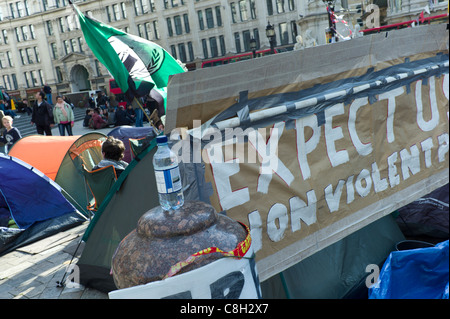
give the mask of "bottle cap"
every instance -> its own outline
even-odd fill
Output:
[[[161,136],[157,136],[157,143],[159,144],[163,144],[168,142],[167,136],[163,135],[159,135]]]

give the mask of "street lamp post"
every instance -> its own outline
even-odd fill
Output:
[[[253,58],[256,58],[256,49],[257,45],[256,40],[253,36],[250,40],[250,49],[251,49],[253,54]]]
[[[275,34],[274,25],[271,25],[269,21],[268,24],[266,28],[266,35],[268,38],[270,43],[271,53],[274,54],[275,52],[274,48],[275,46]]]

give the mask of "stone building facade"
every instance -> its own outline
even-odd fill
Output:
[[[292,49],[301,34],[305,46],[325,44],[325,30],[328,26],[328,17],[323,0],[73,0],[82,12],[107,24],[155,42],[185,64],[191,70],[199,68],[203,60],[250,51],[250,39],[255,38],[258,50],[271,47],[266,34],[267,23],[274,25],[276,48]],[[25,98],[34,99],[34,94],[47,82],[56,94],[92,90],[102,90],[109,93],[109,73],[97,60],[85,43],[81,29],[67,0],[1,0],[0,5],[0,86],[5,88],[18,99]],[[357,10],[359,5],[363,9],[374,2],[381,7],[384,21],[398,21],[417,16],[426,4],[433,3],[433,12],[447,12],[448,1],[430,0],[337,0],[334,7],[349,21],[351,28],[363,14]]]

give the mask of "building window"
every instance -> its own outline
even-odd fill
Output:
[[[141,14],[140,11],[140,6],[138,2],[141,0],[133,0],[134,7],[135,11],[135,15],[138,16]]]
[[[80,52],[84,52],[83,45],[83,39],[82,37],[78,37],[78,42],[79,50]]]
[[[294,44],[296,41],[296,37],[298,36],[297,25],[296,21],[291,21],[291,27],[292,37]]]
[[[38,63],[39,63],[41,62],[39,52],[38,47],[34,47],[34,52],[37,64]]]
[[[17,16],[14,5],[15,4],[11,3],[9,4],[10,8],[11,16],[13,19]]]
[[[160,37],[158,22],[159,21],[153,21],[153,25],[154,29],[155,39],[159,39]]]
[[[150,22],[146,22],[144,26],[145,26],[145,37],[147,40],[151,40],[151,26]]]
[[[58,18],[59,28],[60,28],[60,32],[63,33],[65,32],[65,22],[63,17],[59,17],[61,18]]]
[[[156,8],[155,10],[155,5],[154,0],[150,0],[149,2],[150,6],[150,10],[151,12],[155,12]]]
[[[217,57],[218,55],[218,50],[217,41],[215,37],[211,37],[209,40],[210,44],[210,49],[212,58],[213,57]]]
[[[6,66],[5,55],[4,53],[0,53],[0,69],[5,68]]]
[[[234,33],[234,35],[236,48],[236,52],[239,53],[241,52],[241,49],[240,36],[238,32]]]
[[[203,13],[200,9],[197,13],[198,13],[199,26],[200,30],[204,30],[204,26]]]
[[[192,42],[188,42],[188,48],[189,56],[189,60],[192,61],[195,59],[193,47]]]
[[[207,27],[210,28],[214,28],[214,24],[213,13],[211,8],[207,8],[205,11],[206,17]]]
[[[182,62],[186,62],[187,61],[185,45],[184,43],[180,43],[182,44],[178,44],[179,58]]]
[[[144,38],[144,26],[142,24],[138,24],[137,26],[138,30],[138,36],[142,38]]]
[[[110,22],[112,21],[111,16],[110,7],[108,6],[105,7],[107,17],[107,21]]]
[[[53,58],[54,59],[58,59],[58,55],[56,43],[51,43],[50,45]]]
[[[18,88],[18,84],[16,74],[11,74],[12,79],[13,83],[13,88],[11,89],[17,90]]]
[[[269,16],[273,15],[273,7],[272,0],[266,0],[267,7],[267,11]]]
[[[112,7],[113,15],[115,21],[117,21],[121,19],[120,12],[120,8],[118,4],[114,4]]]
[[[183,14],[183,16],[185,31],[186,33],[190,33],[190,29],[189,20],[188,14]]]
[[[251,17],[252,19],[256,19],[257,18],[256,11],[256,5],[255,0],[250,0],[250,7]]]
[[[121,2],[120,5],[123,18],[126,19],[127,17],[126,5],[125,2]]]
[[[246,0],[240,0],[239,3],[240,17],[241,21],[246,21],[248,20],[247,9]]]
[[[77,43],[76,39],[71,39],[70,42],[71,51],[74,52],[78,51],[77,50]]]
[[[232,22],[235,23],[237,22],[237,14],[236,5],[233,1],[231,4],[230,2],[230,6],[232,18]]]
[[[284,2],[286,1],[282,0],[276,0],[277,10],[278,13],[284,13],[285,11],[284,4],[285,4]]]
[[[4,40],[4,44],[8,44],[8,37],[7,30],[2,30],[3,40]]]
[[[171,45],[171,53],[173,57],[173,58],[177,59],[177,54],[175,45]]]
[[[256,49],[259,50],[260,48],[260,42],[259,31],[258,29],[254,29],[253,32],[253,36],[256,41]]]
[[[19,51],[21,59],[22,65],[26,65],[27,63],[25,51],[23,49],[19,49]]]
[[[29,25],[29,28],[31,36],[32,39],[36,39],[35,30],[33,25]]]
[[[249,30],[245,30],[246,31],[243,31],[244,48],[244,51],[250,51],[250,38],[251,40],[250,32]]]
[[[24,2],[25,12],[27,16],[30,15],[29,3],[28,3],[29,1],[28,0],[24,0]]]
[[[31,83],[29,77],[29,76],[27,72],[24,72],[24,76],[26,83],[27,88],[30,88],[31,87],[30,84]]]
[[[208,58],[208,52],[207,43],[206,39],[202,39],[202,43],[203,53],[205,59]]]
[[[16,2],[16,6],[18,14],[18,17],[24,17],[25,15],[25,14],[22,2]]]
[[[279,29],[281,45],[285,45],[289,43],[289,35],[287,27],[287,23],[280,23],[279,25]]]
[[[7,90],[10,90],[11,89],[10,80],[8,75],[4,75],[3,78],[4,84]]]
[[[70,45],[68,40],[64,40],[63,43],[65,56],[66,55],[70,53]]]
[[[32,86],[34,87],[39,86],[39,83],[38,83],[36,71],[31,71],[30,74],[31,74],[31,78]]]
[[[22,37],[17,27],[14,29],[17,41],[17,42],[21,42],[22,41]]]
[[[226,49],[225,40],[223,35],[220,35],[219,37],[219,41],[220,45],[221,53],[222,56],[226,55]]]
[[[63,74],[60,67],[56,67],[55,69],[57,78],[57,82],[59,83],[62,83],[63,81]]]
[[[174,16],[175,31],[177,35],[181,35],[182,33],[182,25],[181,18],[178,14],[177,16]]]
[[[168,18],[166,19],[167,23],[168,33],[170,37],[173,36],[173,32],[171,18]]]
[[[222,26],[221,8],[220,6],[216,6],[215,9],[216,16],[217,26]]]
[[[45,81],[42,70],[38,70],[39,76],[40,81],[41,85],[44,85]]]
[[[288,0],[288,6],[290,11],[294,11],[295,9],[295,1],[293,0]]]
[[[28,40],[29,39],[29,35],[28,33],[29,27],[27,26],[21,26],[21,30],[24,41]]]
[[[54,34],[52,23],[52,21],[46,21],[47,31],[48,35],[50,36]]]
[[[28,63],[30,64],[34,64],[35,62],[33,58],[33,53],[31,48],[26,48],[25,50]]]
[[[11,53],[10,51],[7,51],[6,54],[8,61],[8,63],[10,67],[14,67],[14,65]]]

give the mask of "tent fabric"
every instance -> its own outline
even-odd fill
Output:
[[[32,135],[23,138],[16,142],[10,151],[8,155],[19,158],[25,162],[38,169],[54,181],[62,161],[71,145],[80,137],[78,136],[54,136]]]
[[[13,157],[0,154],[0,200],[2,219],[12,218],[19,228],[13,230],[2,227],[0,234],[0,254],[26,239],[35,238],[47,231],[57,231],[62,226],[66,227],[74,223],[85,221],[70,202],[61,194],[62,188],[37,169],[22,161]],[[36,232],[35,226],[41,224],[46,224],[49,229]],[[29,234],[19,239],[18,237],[24,233]],[[60,220],[55,224],[53,221]]]
[[[110,270],[112,257],[120,241],[135,228],[140,217],[146,212],[159,204],[152,161],[156,148],[156,139],[153,139],[149,146],[131,162],[115,183],[87,228],[83,238],[85,245],[81,256],[77,264],[80,271],[80,282],[85,286],[94,288],[100,291],[107,292],[117,289],[110,274]],[[212,191],[204,181],[203,165],[191,163],[179,163],[182,178],[185,200],[201,200],[209,203],[209,196]]]
[[[93,199],[85,184],[82,168],[84,164],[89,171],[102,159],[101,146],[102,142],[106,139],[106,135],[99,132],[92,132],[79,136],[50,136],[34,135],[25,137],[16,142],[10,151],[9,155],[16,157],[36,168],[42,172],[48,177],[62,187],[64,194],[68,200],[87,216],[88,213],[86,208]]]
[[[125,149],[124,156],[123,160],[129,163],[134,159],[131,149],[130,143],[130,139],[140,139],[148,136],[154,138],[156,135],[152,127],[140,127],[124,126],[120,126],[115,128],[108,133],[108,136],[112,136],[121,140],[125,145]]]
[[[410,237],[417,236],[426,236],[436,238],[449,239],[449,184],[447,184],[397,210],[398,212],[397,222],[405,235]]]
[[[381,268],[384,261],[398,242],[405,239],[392,215],[388,215],[351,234],[339,241],[325,248],[290,267],[276,276],[272,277],[261,283],[263,298],[277,299],[281,298],[304,299],[339,299],[343,298],[356,299],[367,299],[368,290],[365,284],[366,277],[372,273],[366,271],[368,266]]]

